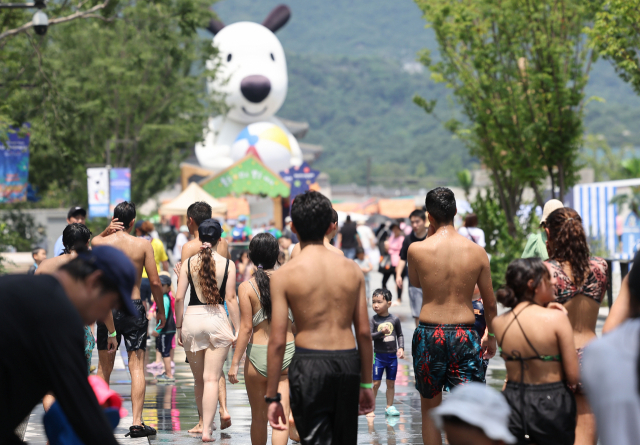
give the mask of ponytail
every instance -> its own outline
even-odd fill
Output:
[[[249,248],[249,256],[251,260],[257,267],[254,276],[259,292],[258,297],[268,321],[271,322],[272,306],[270,292],[270,279],[265,270],[273,269],[278,259],[280,251],[278,243],[274,236],[268,233],[262,233],[255,236],[251,241]]]
[[[270,278],[264,270],[261,264],[256,269],[254,276],[259,292],[258,296],[262,307],[269,323],[271,319],[272,308],[270,292]]]
[[[216,265],[213,256],[213,250],[211,244],[207,243],[203,243],[203,247],[200,251],[198,255],[200,261],[198,273],[199,281],[205,302],[210,305],[223,304],[224,297],[220,295],[216,277]]]

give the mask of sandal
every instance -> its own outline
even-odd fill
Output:
[[[130,427],[129,432],[124,436],[127,437],[136,438],[143,437],[152,436],[156,435],[156,430],[153,428],[142,423],[142,425],[134,425]]]

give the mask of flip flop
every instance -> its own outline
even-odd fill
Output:
[[[142,437],[155,436],[157,432],[155,429],[142,423],[142,425],[134,425],[129,428],[129,433],[125,434],[125,437],[137,438]]]

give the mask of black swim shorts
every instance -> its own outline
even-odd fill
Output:
[[[485,383],[483,364],[480,355],[481,348],[480,339],[473,324],[466,325],[440,324],[430,324],[421,322],[414,332],[412,345],[415,380],[415,386],[423,398],[431,399],[444,390],[448,391],[458,385],[471,381]]]
[[[302,445],[355,445],[357,441],[359,396],[360,390],[360,375],[361,371],[359,354],[356,349],[343,351],[320,351],[297,348],[289,369],[290,401],[293,415]]]
[[[139,350],[146,350],[146,345],[148,325],[148,321],[146,317],[146,312],[141,299],[132,300],[134,307],[139,311],[137,316],[126,315],[122,312],[116,310],[112,311],[116,333],[116,339],[119,347],[122,338],[124,338],[126,350],[129,352]],[[98,350],[107,350],[108,331],[106,327],[103,323],[97,322],[97,344]]]
[[[509,430],[517,439],[517,443],[521,445],[534,443],[538,445],[573,445],[575,438],[576,416],[576,405],[574,396],[564,382],[558,382],[547,384],[522,384],[508,381],[503,394],[511,408],[511,415],[509,421]]]
[[[169,357],[172,349],[172,342],[174,337],[174,333],[170,333],[168,334],[160,334],[156,339],[156,352],[159,353],[164,357]]]

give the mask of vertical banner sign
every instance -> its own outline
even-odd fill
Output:
[[[6,142],[0,142],[0,202],[10,203],[26,201],[29,164],[29,147],[30,137],[29,130],[30,126],[27,122],[21,132],[17,128],[13,128],[8,132]]]
[[[109,170],[106,168],[87,168],[88,188],[89,218],[99,217],[108,217],[110,213],[109,212]]]
[[[115,207],[120,203],[124,201],[131,201],[131,173],[129,168],[115,168],[110,170],[110,212],[112,213]]]
[[[291,168],[279,173],[283,180],[290,184],[291,190],[289,198],[290,202],[292,202],[296,196],[309,190],[311,185],[315,183],[320,172],[316,170],[311,169],[309,165],[304,161],[300,166]]]

